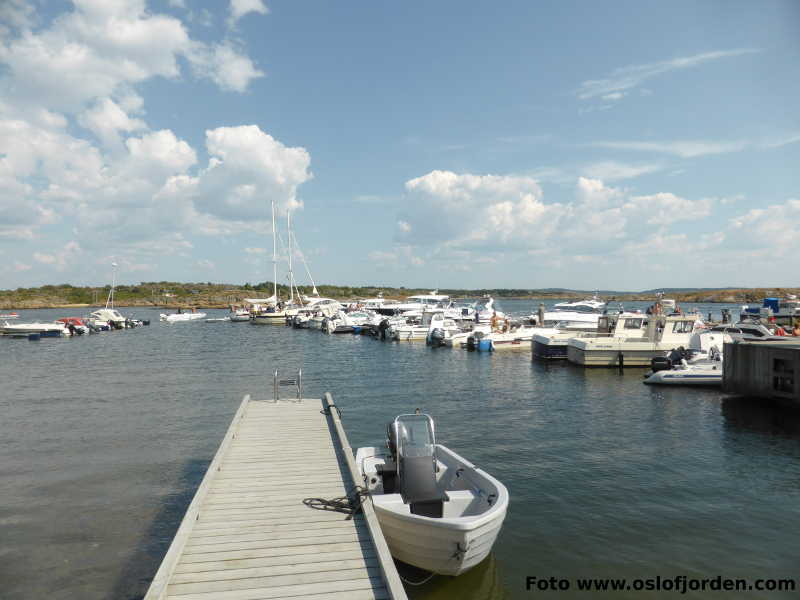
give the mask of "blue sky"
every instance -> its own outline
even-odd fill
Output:
[[[369,2],[134,0],[85,0],[66,2],[9,0],[0,5],[0,289],[58,283],[93,286],[109,282],[112,260],[122,282],[171,280],[240,283],[272,279],[270,201],[276,200],[284,242],[286,209],[291,209],[295,233],[316,282],[424,287],[558,287],[633,290],[660,287],[796,286],[800,241],[800,5],[796,2],[561,2],[557,3]]]

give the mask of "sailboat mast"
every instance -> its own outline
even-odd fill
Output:
[[[294,303],[294,286],[292,266],[292,256],[291,233],[291,210],[287,208],[287,231],[288,253],[288,266],[289,276],[290,298],[290,303]]]
[[[112,284],[106,304],[106,308],[114,308],[114,300],[115,278],[115,270],[117,266],[117,262],[112,262]]]
[[[272,223],[273,245],[273,285],[274,289],[273,294],[277,303],[277,240],[276,236],[275,215],[275,209],[274,198],[271,203],[272,211]]]

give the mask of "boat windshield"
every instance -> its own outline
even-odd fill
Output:
[[[397,440],[397,452],[402,457],[416,457],[433,456],[435,443],[433,424],[431,417],[427,415],[400,415],[395,420]]]

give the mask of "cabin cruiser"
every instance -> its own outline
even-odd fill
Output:
[[[567,356],[570,362],[583,366],[649,366],[652,358],[662,355],[666,351],[682,346],[686,347],[697,326],[702,326],[699,315],[687,315],[649,316],[644,335],[639,337],[581,337],[573,338],[568,341]]]
[[[644,334],[646,323],[646,316],[642,313],[622,312],[615,314],[606,314],[598,315],[597,325],[594,330],[581,331],[569,326],[556,323],[554,328],[535,331],[532,340],[532,352],[535,357],[545,359],[566,359],[569,340],[576,338],[586,338],[599,337],[616,338],[639,337]]]
[[[356,451],[356,462],[371,501],[392,556],[398,560],[434,573],[453,576],[461,574],[484,560],[490,552],[504,521],[509,500],[508,491],[502,483],[449,448],[436,443],[433,419],[427,414],[399,415],[387,428],[387,450],[380,447],[362,447]]]
[[[599,299],[599,297],[595,294],[592,298],[576,301],[556,303],[553,307],[554,311],[564,312],[563,311],[587,313],[601,313],[606,306],[606,303]]]
[[[384,302],[375,310],[384,315],[393,315],[403,313],[407,311],[431,309],[437,307],[443,303],[449,303],[449,296],[438,294],[438,290],[435,290],[430,294],[417,295],[408,297],[404,302]]]
[[[125,327],[127,319],[117,310],[113,308],[106,307],[106,308],[99,309],[90,313],[87,319],[89,325],[109,325],[117,329],[121,329]]]

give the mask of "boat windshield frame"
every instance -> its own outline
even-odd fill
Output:
[[[393,423],[395,437],[397,448],[398,457],[435,457],[435,431],[433,419],[427,414],[404,414],[396,417]]]

